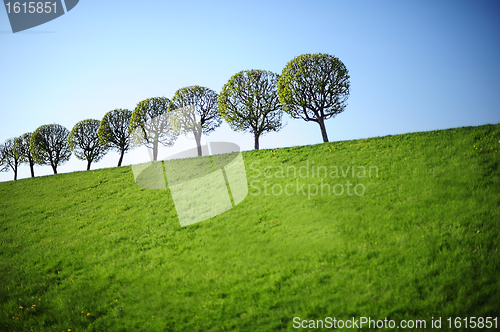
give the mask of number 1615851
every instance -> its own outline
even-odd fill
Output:
[[[24,2],[16,2],[10,3],[12,2],[5,3],[6,8],[8,14],[13,13],[17,14],[20,13],[40,14],[45,13],[56,13],[57,2],[30,2],[26,1]]]
[[[497,328],[497,317],[491,318],[493,317],[467,317],[463,318],[459,317],[454,318],[450,318],[447,319],[449,323],[449,328],[462,328],[462,324],[466,329],[469,328],[473,329],[476,328],[482,329],[483,328]]]

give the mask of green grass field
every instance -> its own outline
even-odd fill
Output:
[[[447,330],[447,317],[496,317],[500,321],[500,124],[320,144],[310,146],[243,152],[250,193],[237,207],[208,220],[181,229],[169,190],[146,190],[136,186],[130,166],[64,174],[0,183],[0,277],[0,331],[261,331],[294,330],[294,317],[311,320],[369,317],[375,320],[425,319],[429,330],[432,318],[442,317],[442,330]],[[303,177],[290,171],[307,165],[310,173]],[[326,183],[336,192],[328,195]],[[335,169],[338,165],[338,178],[331,176]],[[313,194],[323,184],[325,191]]]

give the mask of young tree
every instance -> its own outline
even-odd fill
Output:
[[[242,71],[232,76],[230,80],[225,84],[219,97],[219,109],[222,116],[234,131],[249,132],[254,134],[254,146],[257,151],[259,148],[259,137],[265,133],[272,131],[279,131],[282,127],[282,108],[278,96],[277,87],[278,75],[269,71],[257,70]]]
[[[4,149],[4,144],[0,144],[0,172],[7,172],[8,170],[8,166],[4,161],[2,157],[3,152],[2,152]]]
[[[294,58],[286,65],[278,82],[279,99],[283,106],[283,110],[292,116],[292,118],[301,118],[306,121],[312,121],[318,123],[321,129],[324,142],[328,142],[328,138],[324,121],[335,116],[344,111],[347,104],[346,101],[349,95],[349,89],[350,85],[348,71],[343,63],[336,57],[331,55],[318,53],[319,54],[304,54]]]
[[[216,92],[207,88],[199,86],[190,86],[177,90],[172,100],[172,110],[182,109],[183,111],[174,119],[179,120],[180,130],[185,133],[191,132],[194,135],[198,151],[198,156],[202,156],[201,141],[201,134],[208,134],[216,129],[222,123],[222,119],[218,109],[218,97]]]
[[[52,167],[54,174],[57,174],[57,166],[64,163],[70,159],[71,155],[71,151],[68,142],[69,131],[64,126],[57,124],[51,124],[47,125],[43,125],[36,129],[32,135],[30,141],[30,151],[33,158],[36,163],[42,165],[49,165]]]
[[[0,172],[6,172],[9,170],[9,166],[4,159],[5,159],[4,156],[5,152],[5,148],[4,144],[0,144]]]
[[[120,157],[118,163],[118,168],[122,164],[124,153],[130,149],[131,147],[129,128],[132,115],[132,111],[125,109],[116,109],[107,113],[100,122],[100,126],[98,130],[99,144],[104,147],[116,149],[120,152]]]
[[[144,144],[153,151],[153,160],[157,161],[159,143],[167,147],[173,145],[179,133],[171,126],[170,109],[171,101],[165,97],[154,97],[139,102],[132,114],[130,123],[129,132],[133,135],[132,138],[137,145]]]
[[[25,133],[19,137],[14,139],[14,152],[18,158],[20,163],[29,163],[31,173],[31,177],[33,178],[35,177],[34,172],[34,166],[35,162],[31,154],[30,149],[30,140],[33,133]]]
[[[99,144],[98,130],[100,125],[100,120],[88,119],[79,122],[74,126],[68,137],[68,142],[71,150],[79,160],[87,160],[87,170],[90,170],[91,163],[100,161],[107,152],[108,148]]]
[[[14,139],[9,139],[4,142],[0,147],[0,158],[2,166],[2,171],[6,171],[9,167],[13,170],[14,174],[14,181],[18,180],[17,179],[17,174],[19,162],[19,158],[17,156],[14,152]]]

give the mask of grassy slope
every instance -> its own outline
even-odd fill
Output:
[[[500,125],[488,125],[281,149],[244,152],[248,181],[267,181],[273,185],[320,183],[362,183],[366,190],[364,195],[291,195],[255,195],[256,189],[250,188],[248,197],[235,208],[214,218],[184,228],[180,228],[169,192],[164,190],[144,190],[135,185],[130,167],[97,170],[0,183],[0,329],[12,331],[117,331],[260,330],[292,329],[293,317],[311,319],[365,317],[376,319],[426,319],[429,325],[431,317],[446,317],[499,316],[500,282],[498,277],[500,269],[499,235],[500,205],[499,175]],[[380,176],[368,178],[346,177],[274,178],[256,177],[266,166],[304,166],[308,160],[318,166],[378,166]]]

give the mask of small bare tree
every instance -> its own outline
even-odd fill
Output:
[[[17,174],[19,162],[19,158],[14,152],[14,139],[7,139],[4,144],[0,145],[0,153],[1,171],[7,171],[10,167],[14,173],[14,181],[18,180],[17,179]]]
[[[99,144],[98,130],[100,125],[100,120],[88,119],[79,122],[74,126],[68,137],[68,141],[70,148],[78,159],[87,161],[87,170],[90,170],[91,163],[100,161],[107,152],[108,148]]]
[[[50,124],[48,125],[43,125],[36,129],[32,135],[30,141],[30,151],[33,158],[36,163],[42,165],[49,165],[52,167],[54,174],[57,174],[57,167],[70,159],[71,155],[71,151],[68,142],[69,131],[64,126],[57,124]]]

